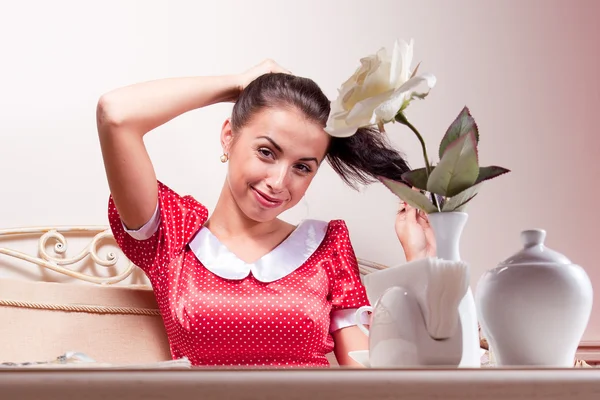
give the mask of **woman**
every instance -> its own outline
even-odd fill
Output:
[[[298,204],[325,158],[349,185],[370,183],[378,174],[397,180],[408,168],[401,155],[387,145],[382,137],[366,129],[347,139],[332,138],[324,130],[330,110],[329,100],[312,80],[294,76],[270,59],[239,75],[168,79],[137,84],[112,91],[100,97],[97,112],[98,131],[110,190],[109,221],[117,242],[128,258],[143,270],[151,281],[166,328],[173,358],[188,357],[193,365],[223,365],[301,367],[321,367],[330,365],[325,355],[333,350],[340,365],[357,365],[347,355],[349,351],[368,348],[367,339],[353,323],[354,309],[369,303],[360,280],[357,263],[344,221],[305,221],[296,227],[277,218],[280,213]],[[228,174],[216,206],[210,217],[206,208],[192,197],[179,195],[157,179],[143,141],[144,134],[188,111],[224,101],[235,103],[231,117],[224,122],[221,130],[222,162],[228,162]],[[414,209],[403,208],[395,227],[409,259],[427,256],[431,250],[426,219],[417,217]]]

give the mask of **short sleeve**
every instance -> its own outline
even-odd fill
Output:
[[[174,257],[181,253],[196,233],[204,224],[208,217],[207,208],[190,196],[181,196],[162,183],[158,181],[158,206],[152,221],[158,222],[151,232],[142,238],[138,235],[128,232],[122,222],[111,195],[109,199],[108,212],[109,223],[116,242],[127,258],[147,273],[152,273],[162,267],[166,267]]]
[[[354,250],[351,243],[348,230],[344,221],[332,221],[333,233],[335,235],[332,261],[334,269],[334,279],[331,291],[332,314],[333,313],[343,310],[355,309],[370,304],[368,300],[366,290],[361,280],[358,263]]]

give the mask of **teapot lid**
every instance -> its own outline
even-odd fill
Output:
[[[564,255],[549,248],[544,245],[544,241],[546,237],[546,231],[542,229],[532,229],[530,230],[525,230],[521,232],[521,238],[524,248],[512,256],[501,263],[500,266],[506,266],[526,264],[552,264],[569,265],[573,263]]]

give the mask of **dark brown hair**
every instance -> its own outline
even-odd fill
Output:
[[[265,108],[286,107],[293,107],[301,111],[310,119],[325,127],[330,113],[330,102],[317,84],[313,80],[288,74],[276,73],[269,73],[259,77],[249,84],[242,92],[234,105],[231,119],[232,129],[237,130],[246,125],[255,113]],[[350,187],[357,189],[360,184],[366,185],[377,181],[377,177],[381,176],[390,179],[401,181],[401,175],[410,169],[402,154],[391,146],[384,134],[380,133],[377,128],[359,128],[354,135],[346,138],[332,137],[326,156],[328,162],[334,170]]]

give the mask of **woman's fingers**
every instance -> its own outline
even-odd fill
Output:
[[[408,204],[408,203],[402,201],[400,204],[400,208],[399,213],[406,222],[416,222],[416,209]]]
[[[247,70],[241,74],[241,90],[245,89],[247,85],[260,76],[269,73],[281,73],[292,74],[292,72],[282,66],[272,59],[265,59],[260,63]]]
[[[429,219],[427,213],[424,212],[420,210],[418,212],[418,217],[417,219],[419,223],[420,224],[425,227],[428,227],[429,225]]]
[[[399,217],[399,220],[409,223],[416,223],[420,225],[424,230],[430,228],[430,225],[428,216],[425,212],[415,208],[411,206],[407,203],[401,200],[398,213]]]

